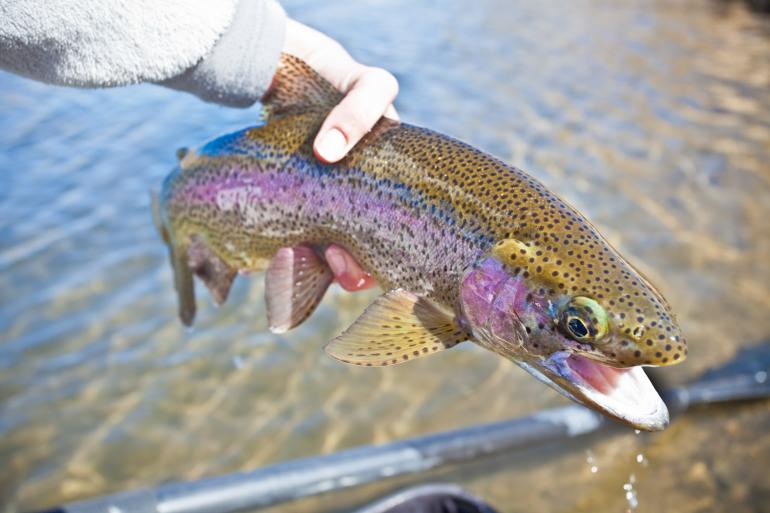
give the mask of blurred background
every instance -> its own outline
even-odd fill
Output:
[[[174,150],[254,123],[258,109],[234,110],[205,104],[190,96],[150,85],[99,91],[54,88],[0,72],[0,501],[5,511],[31,510],[110,492],[258,467],[279,461],[512,417],[568,402],[507,361],[470,344],[404,365],[379,370],[345,366],[323,355],[321,345],[350,324],[378,292],[347,294],[333,287],[314,316],[298,329],[281,336],[266,332],[262,278],[238,279],[227,305],[218,309],[201,293],[197,326],[188,331],[178,322],[170,268],[151,221],[148,197],[175,163]],[[682,383],[770,336],[770,18],[741,1],[672,0],[474,1],[415,2],[402,0],[333,1],[283,0],[290,15],[335,37],[361,61],[390,69],[402,84],[397,106],[403,120],[456,136],[529,172],[584,213],[633,262],[660,287],[678,314],[691,348],[687,362],[656,374],[666,384]],[[770,404],[759,402],[742,406],[699,409],[658,434],[636,434],[630,430],[444,470],[425,478],[457,481],[504,512],[675,511],[770,512]],[[276,511],[343,511],[397,485],[401,480],[281,506]]]

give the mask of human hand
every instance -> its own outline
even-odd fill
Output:
[[[353,292],[370,288],[376,285],[375,279],[361,267],[355,258],[342,247],[332,243],[324,252],[324,259],[334,275],[335,279],[345,290]]]
[[[314,140],[314,153],[322,162],[333,163],[341,160],[383,115],[394,120],[399,120],[392,103],[398,91],[398,84],[394,76],[384,69],[366,66],[355,61],[341,45],[329,37],[296,21],[288,19],[284,51],[300,58],[346,96],[327,116]],[[324,257],[338,282],[345,290],[352,291],[367,289],[376,285],[374,278],[364,270],[352,255],[340,246],[333,244],[324,251]]]
[[[398,116],[392,103],[398,92],[398,84],[394,76],[384,69],[366,66],[354,60],[340,44],[326,35],[296,21],[289,19],[287,23],[284,51],[300,58],[346,96],[329,114],[323,123],[314,141],[314,153],[319,160],[328,163],[338,162],[366,134],[383,115],[398,121]]]

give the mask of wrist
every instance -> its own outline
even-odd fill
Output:
[[[231,24],[212,49],[199,63],[177,76],[160,83],[165,86],[189,92],[206,101],[233,107],[247,107],[259,100],[269,86],[284,45],[286,29],[286,14],[275,0],[240,0]]]

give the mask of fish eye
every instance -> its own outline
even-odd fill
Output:
[[[581,342],[596,342],[602,339],[606,334],[608,330],[608,323],[606,311],[599,303],[589,297],[578,296],[571,299],[569,303],[563,308],[559,319],[559,323],[563,331],[574,340]]]
[[[579,318],[575,317],[569,317],[567,324],[568,330],[577,338],[585,338],[589,334],[589,330],[584,321]]]

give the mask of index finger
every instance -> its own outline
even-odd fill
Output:
[[[393,75],[381,68],[362,67],[361,73],[353,80],[350,90],[340,103],[329,113],[314,141],[314,149],[317,157],[324,162],[331,163],[338,161],[363,137],[386,112],[391,115],[396,112],[391,105],[398,92],[398,83]]]

